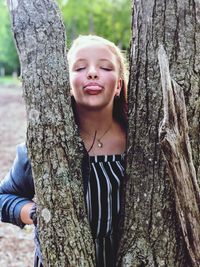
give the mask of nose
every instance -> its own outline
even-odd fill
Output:
[[[98,79],[98,73],[95,67],[91,66],[88,70],[87,77],[89,79]]]

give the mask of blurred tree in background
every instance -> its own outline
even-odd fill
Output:
[[[12,35],[11,30],[10,24],[10,20],[7,8],[5,1],[1,0],[0,1],[0,16],[1,20],[0,29],[0,75],[1,77],[4,73],[6,74],[10,74],[14,71],[20,72],[19,71],[19,61],[15,46]]]
[[[58,0],[67,32],[68,46],[71,44],[72,40],[81,34],[96,34],[107,38],[117,44],[121,48],[125,50],[129,47],[129,43],[131,31],[131,4],[129,0],[98,0],[94,1],[86,0],[83,1],[79,0]],[[5,69],[5,74],[10,74],[14,71],[19,72],[19,62],[12,36],[10,28],[10,21],[5,0],[0,0],[0,15],[1,19],[0,32],[0,77]]]

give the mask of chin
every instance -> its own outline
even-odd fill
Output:
[[[103,103],[92,103],[90,104],[89,103],[81,105],[83,109],[84,108],[85,110],[92,111],[101,111],[107,107],[107,104]]]

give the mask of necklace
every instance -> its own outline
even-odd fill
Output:
[[[95,131],[95,132],[92,144],[89,150],[89,152],[92,148],[95,142],[95,139],[97,142],[97,144],[98,148],[102,148],[103,146],[102,138],[108,133],[111,128],[112,124],[112,121],[111,123],[107,129],[105,131],[100,137],[96,139],[96,135],[97,137],[97,131]],[[86,135],[90,136],[89,134],[85,132],[86,134]]]
[[[110,129],[112,125],[112,122],[109,126],[100,138],[97,139],[97,146],[100,148],[104,147],[103,146],[103,142],[101,140],[106,134],[106,132],[107,134]]]

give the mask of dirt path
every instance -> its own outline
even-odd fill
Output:
[[[20,88],[14,87],[5,87],[0,86],[0,181],[5,175],[11,166],[15,156],[15,149],[17,144],[24,142],[25,139],[26,125],[25,109],[24,104],[22,97],[22,92]],[[32,267],[33,265],[34,248],[33,239],[33,228],[29,226],[22,230],[20,228],[10,224],[0,223],[0,267]]]

